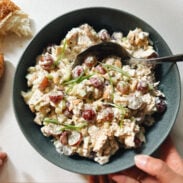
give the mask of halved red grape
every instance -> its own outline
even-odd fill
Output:
[[[60,102],[63,98],[63,96],[61,95],[51,95],[53,96],[49,96],[50,100],[54,103],[56,103]]]
[[[98,34],[100,39],[103,41],[106,41],[110,39],[110,35],[106,29],[101,29],[103,30],[100,30]]]
[[[98,73],[103,74],[107,73],[106,72],[106,71],[101,65],[97,65],[95,69]]]
[[[142,143],[142,141],[137,137],[136,136],[134,140],[135,146],[136,147],[138,147],[136,148],[141,147]]]
[[[60,141],[63,145],[67,145],[68,143],[68,135],[71,133],[68,131],[63,131],[60,136]]]
[[[120,91],[121,94],[124,95],[129,93],[130,87],[128,83],[123,81],[120,81],[117,85],[117,90]]]
[[[58,91],[54,93],[53,93],[49,96],[50,100],[51,101],[56,104],[57,103],[61,101],[64,97],[64,95],[62,91]]]
[[[107,107],[105,110],[104,108],[101,114],[102,118],[100,120],[103,122],[108,122],[112,121],[114,117],[114,113],[111,107]]]
[[[156,104],[157,112],[162,113],[166,110],[167,106],[167,104],[165,100],[159,97],[158,99],[157,97]]]
[[[47,71],[51,69],[54,61],[51,55],[47,53],[46,54],[41,56],[40,62],[40,66],[45,70],[47,70]]]
[[[91,83],[93,87],[98,88],[103,88],[104,82],[99,78],[95,77],[91,77],[90,80]]]
[[[79,77],[84,71],[83,67],[81,66],[76,66],[72,71],[72,77],[75,78]]]
[[[88,56],[84,61],[84,63],[86,66],[91,68],[92,67],[96,64],[97,61],[95,57],[91,56]]]
[[[137,85],[137,90],[143,92],[143,93],[147,92],[149,87],[148,88],[148,84],[147,81],[139,81]]]
[[[68,143],[70,146],[74,146],[79,145],[82,140],[82,134],[80,132],[76,131],[72,131],[68,136]]]
[[[96,118],[96,114],[94,110],[92,109],[86,109],[82,112],[82,116],[85,120],[90,121],[94,120]]]

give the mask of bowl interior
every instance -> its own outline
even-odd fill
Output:
[[[179,107],[180,95],[180,81],[178,69],[176,64],[163,64],[158,67],[156,71],[157,78],[161,81],[160,89],[165,93],[168,105],[166,112],[159,118],[157,118],[157,123],[146,132],[147,143],[143,145],[143,147],[137,151],[133,150],[128,150],[120,151],[112,157],[110,162],[108,164],[101,166],[94,162],[87,159],[76,157],[68,157],[63,155],[59,155],[56,151],[55,148],[49,138],[44,137],[40,131],[40,127],[33,123],[34,116],[30,111],[28,107],[24,102],[21,96],[21,91],[26,91],[27,88],[25,76],[27,72],[27,68],[32,65],[35,65],[35,61],[37,56],[42,53],[43,49],[48,45],[54,43],[58,44],[65,36],[68,31],[72,28],[80,25],[84,23],[87,23],[94,27],[95,30],[99,30],[105,28],[110,31],[108,32],[121,31],[125,34],[130,30],[132,30],[138,27],[150,33],[150,37],[154,44],[154,46],[160,56],[170,55],[171,52],[165,41],[162,38],[150,25],[138,18],[125,12],[108,8],[96,8],[90,8],[77,10],[66,14],[55,19],[41,30],[33,39],[23,54],[17,67],[14,80],[13,96],[14,108],[18,123],[22,131],[27,139],[36,150],[45,158],[56,165],[64,169],[74,172],[84,174],[104,174],[116,172],[130,167],[134,165],[133,157],[137,153],[152,154],[160,145],[165,139],[169,133],[175,121]]]

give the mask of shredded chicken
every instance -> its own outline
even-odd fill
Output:
[[[72,65],[77,55],[84,50],[92,45],[105,41],[110,41],[115,42],[121,45],[131,54],[139,58],[146,58],[152,55],[152,53],[156,53],[149,41],[149,34],[138,28],[134,30],[129,31],[129,34],[125,37],[122,32],[114,32],[111,36],[106,29],[96,32],[89,24],[84,24],[69,31],[59,45],[48,46],[42,54],[38,56],[36,65],[29,68],[26,77],[27,81],[28,91],[22,91],[22,95],[26,103],[35,115],[35,122],[41,126],[41,132],[46,136],[54,138],[54,144],[58,152],[69,156],[75,154],[92,159],[100,164],[104,164],[110,161],[110,157],[116,153],[120,148],[127,149],[140,147],[145,141],[145,126],[154,124],[154,119],[152,115],[156,112],[163,112],[162,109],[166,109],[166,103],[163,93],[158,88],[159,82],[155,81],[153,66],[139,65],[123,65],[120,58],[114,57],[106,58],[100,63],[97,62],[97,58],[91,56],[86,59],[83,64],[72,69]]]

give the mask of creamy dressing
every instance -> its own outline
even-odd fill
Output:
[[[58,153],[70,156],[75,154],[92,159],[102,165],[109,162],[111,156],[117,152],[119,148],[123,147],[125,149],[140,147],[145,141],[145,125],[151,126],[155,121],[151,115],[165,108],[164,94],[157,88],[159,83],[155,80],[153,67],[142,65],[122,65],[120,59],[115,57],[106,58],[102,63],[98,63],[97,58],[88,57],[82,65],[72,70],[72,65],[74,60],[78,54],[90,46],[103,41],[112,41],[121,45],[133,56],[140,58],[146,58],[156,53],[149,41],[149,33],[145,32],[138,28],[134,30],[130,30],[128,35],[125,37],[122,32],[114,32],[111,36],[106,29],[96,32],[89,24],[82,24],[84,25],[71,29],[59,45],[48,46],[42,54],[37,57],[36,65],[29,68],[26,78],[29,91],[22,91],[22,95],[26,103],[35,115],[34,121],[41,126],[41,132],[46,136],[53,138],[55,147]]]

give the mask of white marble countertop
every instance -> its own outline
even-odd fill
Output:
[[[84,176],[66,171],[52,164],[42,157],[28,142],[21,131],[16,120],[14,113],[12,101],[12,90],[14,74],[19,60],[26,47],[31,40],[29,39],[21,38],[11,35],[5,39],[0,45],[0,52],[4,52],[6,63],[6,73],[0,88],[0,150],[6,151],[8,154],[8,160],[5,165],[0,171],[0,182],[3,183],[11,182],[26,183],[56,183],[60,182],[65,183],[86,183],[87,181]],[[32,27],[35,35],[42,27],[55,18],[69,11],[86,7],[94,7],[99,6],[104,7],[110,7],[123,10],[137,16],[147,22],[159,32],[166,41],[174,54],[179,53],[183,53],[183,5],[182,0],[150,0],[152,1],[142,0],[138,1],[134,0],[64,0],[14,0],[15,3],[20,6],[23,10],[29,14],[32,20]],[[178,149],[183,157],[183,124],[182,120],[183,116],[183,103],[181,103],[180,110],[175,124],[172,133],[173,138]],[[181,78],[181,85],[183,81],[183,64],[179,62],[178,66]]]

